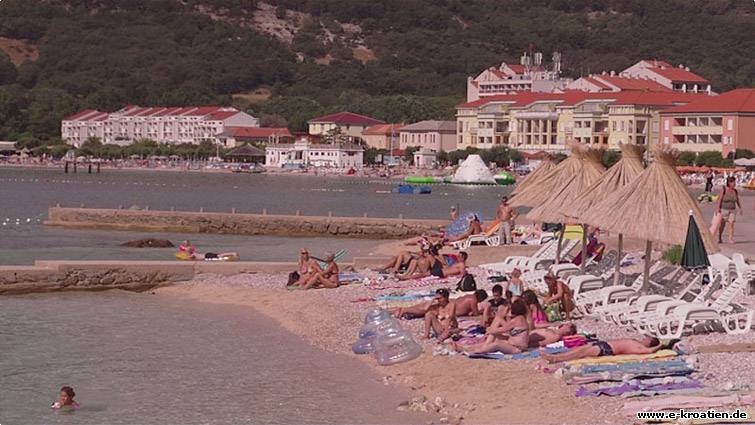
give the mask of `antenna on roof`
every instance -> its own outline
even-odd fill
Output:
[[[555,73],[560,74],[561,70],[561,65],[562,67],[561,60],[562,58],[561,53],[557,51],[553,53],[552,58],[553,66],[553,70]]]

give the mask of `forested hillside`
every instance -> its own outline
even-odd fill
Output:
[[[307,118],[344,108],[389,121],[412,121],[428,118],[453,118],[455,104],[464,98],[466,77],[503,61],[514,62],[530,44],[548,56],[555,50],[562,52],[567,75],[622,69],[642,58],[658,58],[684,64],[712,81],[717,92],[755,84],[755,2],[743,0],[268,0],[1,0],[0,5],[0,139],[50,141],[58,137],[60,117],[85,107],[111,111],[127,103],[147,105],[233,104],[263,118],[263,123],[303,128]]]

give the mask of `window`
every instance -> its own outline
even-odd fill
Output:
[[[620,123],[620,131],[624,132],[625,130],[625,121],[622,120]]]
[[[669,119],[665,119],[664,122],[664,130],[668,131],[670,128],[670,121]]]
[[[731,131],[733,128],[734,120],[732,119],[728,119],[727,122],[727,129]]]
[[[612,124],[612,131],[616,131],[617,129],[616,121],[613,121]]]

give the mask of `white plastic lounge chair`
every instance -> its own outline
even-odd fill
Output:
[[[733,300],[743,289],[747,283],[742,279],[737,279],[722,290],[718,297],[711,304],[699,303],[686,303],[658,311],[656,317],[646,320],[641,327],[641,331],[665,339],[680,338],[684,332],[699,323],[709,321],[716,321],[721,323],[727,334],[739,334],[749,331],[752,325],[753,311],[746,311],[732,314],[733,307],[731,304]]]
[[[637,292],[642,286],[644,279],[642,274],[635,279],[632,285],[628,287],[623,285],[608,286],[598,290],[586,291],[575,297],[575,302],[577,310],[584,315],[592,315],[596,308],[604,305],[616,303],[627,300]]]
[[[494,226],[493,226],[483,233],[474,235],[471,235],[465,239],[453,242],[451,244],[454,249],[464,250],[469,248],[473,243],[483,243],[488,246],[496,246],[500,245],[500,239],[498,232],[501,224],[498,223]]]
[[[744,256],[740,253],[734,253],[732,256],[732,261],[736,272],[737,278],[745,280],[745,283],[755,279],[755,265],[751,265],[746,263]]]
[[[480,267],[492,274],[507,274],[512,272],[514,268],[518,268],[523,272],[527,271],[548,269],[546,268],[554,262],[558,247],[558,241],[556,240],[546,244],[530,257],[526,256],[509,256],[503,262],[497,263],[492,263],[480,265]],[[562,248],[562,252],[566,253],[573,249],[577,245],[578,241],[568,240]]]

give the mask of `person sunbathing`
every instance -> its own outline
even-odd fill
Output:
[[[548,327],[538,328],[530,331],[529,338],[529,347],[544,347],[550,344],[556,343],[566,336],[575,335],[577,331],[576,325],[572,323],[567,323],[554,327]]]
[[[391,260],[386,264],[374,270],[380,272],[386,272],[391,274],[395,274],[402,270],[408,269],[409,266],[412,260],[419,258],[422,254],[422,252],[412,252],[404,250],[397,255],[391,258]]]
[[[399,276],[399,280],[403,280],[418,279],[430,276],[435,276],[439,278],[444,278],[452,276],[464,275],[466,268],[466,261],[469,255],[465,252],[460,252],[458,261],[452,265],[448,266],[444,266],[442,261],[438,257],[437,251],[433,251],[436,247],[430,247],[425,253],[425,248],[423,248],[423,258],[413,260],[405,273]],[[432,252],[436,252],[435,256]]]
[[[496,352],[501,352],[507,354],[515,354],[527,349],[529,345],[529,332],[526,318],[527,308],[525,304],[521,299],[517,299],[511,305],[510,309],[512,318],[494,328],[491,326],[486,334],[484,342],[464,348],[454,343],[451,344],[456,351],[472,354],[480,354]]]
[[[432,331],[435,335],[438,341],[442,342],[449,338],[458,331],[458,323],[456,313],[456,303],[449,301],[450,295],[448,289],[442,288],[435,291],[436,295],[433,301],[434,305],[427,312],[424,317],[424,335],[425,339],[429,339]]]
[[[643,336],[641,339],[619,339],[606,341],[598,340],[589,342],[585,345],[574,348],[566,352],[557,354],[549,354],[541,351],[541,357],[551,363],[568,361],[576,359],[618,355],[635,354],[650,354],[654,353],[662,348],[659,340],[654,337]]]
[[[422,247],[422,251],[419,257],[415,258],[410,261],[406,271],[398,276],[398,280],[405,280],[418,279],[429,276],[431,273],[431,267],[434,260],[429,251],[429,247]]]
[[[481,326],[486,329],[491,324],[499,309],[499,307],[506,305],[508,301],[503,296],[503,287],[499,284],[497,284],[492,287],[492,297],[487,300],[483,305],[483,309],[481,321]]]
[[[478,288],[474,293],[465,295],[455,299],[453,301],[456,305],[456,317],[471,316],[479,316],[481,313],[478,305],[488,298],[487,291]]]
[[[302,249],[300,252],[297,271],[300,277],[297,281],[293,282],[291,286],[300,286],[304,285],[316,274],[323,271],[318,261],[311,257],[307,249]]]
[[[446,242],[453,242],[463,240],[473,235],[482,234],[483,230],[478,216],[473,214],[470,218],[468,228],[466,232],[460,235],[453,237],[446,238]]]
[[[327,253],[324,262],[327,264],[324,270],[314,273],[304,285],[302,289],[319,288],[337,288],[339,285],[339,268],[335,261],[335,255],[332,253]]]

